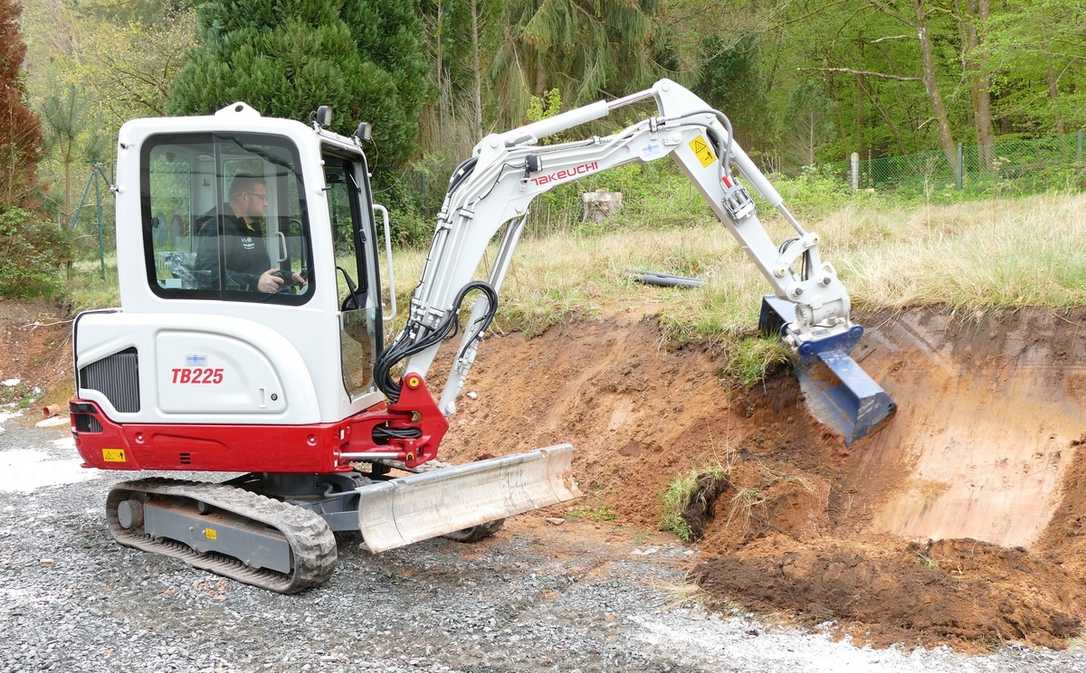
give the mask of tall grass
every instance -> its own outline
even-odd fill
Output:
[[[835,265],[857,307],[873,308],[937,304],[971,311],[1030,305],[1063,308],[1086,304],[1086,195],[1048,194],[1016,199],[997,199],[945,205],[892,206],[867,197],[806,221],[809,227],[820,234],[824,258]],[[711,218],[706,207],[682,209],[683,226],[660,227],[660,221],[642,219],[657,206],[642,206],[617,215],[600,228],[588,231],[567,227],[543,237],[527,236],[521,243],[502,291],[498,328],[537,333],[557,323],[624,310],[657,315],[668,338],[678,342],[708,340],[735,347],[755,326],[761,296],[769,287],[723,226]],[[111,261],[106,283],[98,279],[96,262],[79,264],[68,294],[77,308],[116,304],[115,270]],[[633,283],[627,270],[636,268],[703,277],[707,284],[697,289],[654,288]],[[426,251],[408,248],[397,253],[395,267],[399,298],[403,307],[422,272]],[[749,366],[771,365],[774,354],[760,349],[750,344]],[[769,216],[765,225],[778,241],[790,232],[783,223]],[[484,277],[493,249],[478,272]]]

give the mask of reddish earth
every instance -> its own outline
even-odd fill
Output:
[[[19,378],[22,384],[15,390],[0,390],[0,401],[7,401],[5,394],[27,394],[36,387],[47,393],[42,403],[66,402],[72,393],[71,374],[72,369],[70,337],[71,322],[64,317],[62,310],[47,302],[16,302],[0,299],[0,380]]]
[[[966,649],[984,649],[1010,640],[1058,648],[1081,631],[1086,604],[1086,453],[1078,451],[1086,436],[1086,311],[1058,315],[1038,309],[962,320],[923,310],[868,318],[868,337],[856,356],[899,402],[900,413],[879,432],[848,447],[808,415],[793,377],[781,373],[753,391],[739,391],[717,378],[724,359],[699,348],[663,349],[654,321],[589,321],[557,328],[531,340],[515,334],[486,343],[469,384],[479,398],[463,400],[444,448],[446,457],[464,459],[569,441],[577,448],[573,467],[587,497],[574,511],[613,512],[618,522],[656,527],[661,518],[661,496],[674,475],[715,463],[728,467],[728,478],[717,485],[702,520],[701,555],[691,574],[713,604],[789,614],[803,623],[836,621],[844,631],[874,645],[947,643]]]

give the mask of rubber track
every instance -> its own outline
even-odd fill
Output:
[[[195,567],[262,588],[286,594],[296,593],[321,584],[333,574],[337,558],[336,540],[327,523],[314,512],[232,486],[155,477],[116,483],[107,498],[106,511],[112,536],[121,544],[145,551],[183,560]],[[290,575],[266,569],[255,569],[232,557],[216,553],[203,554],[182,543],[167,539],[157,540],[141,532],[132,532],[121,527],[117,515],[118,504],[134,493],[139,493],[190,499],[206,503],[216,508],[272,527],[285,536],[292,552],[294,566]]]

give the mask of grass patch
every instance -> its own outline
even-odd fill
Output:
[[[700,535],[697,524],[689,518],[689,512],[697,499],[706,497],[702,485],[708,482],[722,483],[727,481],[731,469],[722,462],[693,469],[681,474],[671,481],[663,495],[663,512],[660,525],[661,530],[672,532],[685,542],[695,541]],[[703,509],[711,509],[712,503],[702,502]]]
[[[759,488],[740,488],[732,498],[727,520],[725,525],[730,526],[733,521],[739,521],[741,528],[744,532],[748,530],[756,509],[764,507],[768,500],[766,493]]]
[[[0,385],[0,407],[15,408],[24,410],[29,408],[41,394],[41,390],[25,382],[21,382],[14,385]]]
[[[758,337],[746,337],[739,340],[736,346],[731,350],[723,373],[746,389],[762,381],[771,373],[787,365],[790,361],[790,351],[786,345],[778,339]]]
[[[588,520],[596,522],[602,522],[613,521],[617,519],[617,514],[612,506],[605,504],[601,504],[594,506],[586,505],[573,508],[565,513],[565,518],[572,521],[581,520]]]

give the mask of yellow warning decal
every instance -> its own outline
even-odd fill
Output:
[[[104,462],[122,463],[126,462],[126,458],[124,449],[114,448],[102,448],[102,457]]]
[[[703,167],[707,167],[716,161],[715,155],[711,147],[707,141],[702,135],[698,135],[688,143],[691,148]]]
[[[204,528],[203,533],[204,537],[209,540],[217,540],[217,530],[213,528]]]

